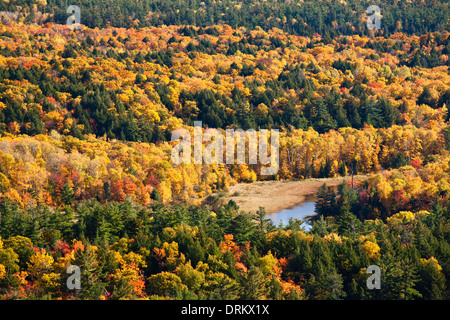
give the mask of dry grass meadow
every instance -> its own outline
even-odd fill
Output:
[[[273,213],[293,206],[304,201],[306,197],[313,196],[324,183],[328,186],[337,186],[343,182],[349,182],[352,178],[348,176],[346,177],[315,179],[311,179],[296,181],[262,181],[251,183],[240,183],[230,187],[228,194],[222,199],[226,202],[232,199],[237,203],[241,210],[255,212],[260,207],[264,207],[267,213]],[[359,175],[353,178],[359,181],[364,180],[367,176]]]

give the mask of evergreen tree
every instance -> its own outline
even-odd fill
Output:
[[[326,217],[327,216],[336,215],[337,213],[335,204],[336,200],[336,195],[334,191],[330,188],[323,184],[318,190],[316,197],[315,208],[315,212],[318,216],[322,215]]]
[[[65,184],[61,192],[61,200],[64,204],[71,205],[73,200],[74,193],[71,187],[68,183],[65,183]]]
[[[161,198],[159,193],[157,189],[155,187],[152,191],[151,195],[151,199],[152,199],[158,202],[161,202]]]
[[[324,295],[323,299],[328,300],[339,300],[345,298],[347,295],[344,290],[343,279],[341,274],[336,273],[336,271],[334,271],[329,274],[322,276],[319,281],[322,291]]]
[[[246,241],[251,240],[252,236],[255,231],[255,227],[252,215],[245,212],[241,212],[232,219],[230,227],[230,231],[235,237],[237,243],[241,244],[245,244]]]
[[[417,290],[421,293],[423,298],[428,300],[441,300],[446,298],[446,280],[444,274],[441,272],[437,263],[428,262],[421,266],[419,270],[419,280],[417,284]]]
[[[256,212],[256,216],[257,222],[259,226],[259,230],[260,232],[264,232],[266,229],[266,227],[267,223],[271,220],[265,218],[266,214],[264,207],[259,207],[259,208]]]
[[[248,271],[246,275],[242,277],[241,281],[242,289],[241,295],[241,299],[246,300],[261,300],[268,292],[268,288],[266,287],[267,281],[264,275],[258,267],[252,266]]]
[[[319,99],[315,107],[317,111],[313,121],[313,125],[314,129],[318,131],[319,133],[323,133],[328,131],[331,129],[337,129],[337,124],[335,119],[331,116],[327,107],[323,100],[324,99]]]
[[[400,260],[396,260],[392,257],[388,257],[388,258],[384,275],[381,280],[382,284],[381,290],[383,291],[385,298],[406,300],[423,297],[416,288],[416,284],[418,281],[417,267],[413,264],[409,258]]]
[[[269,293],[268,295],[270,299],[275,300],[281,300],[282,298],[282,288],[280,283],[277,278],[273,275],[272,274],[272,278],[269,284],[268,283]]]
[[[428,86],[425,86],[422,92],[417,99],[416,104],[418,105],[425,104],[431,107],[432,108],[436,108],[436,102],[432,95],[430,90]]]
[[[73,264],[80,268],[81,278],[81,289],[78,295],[79,299],[100,299],[100,297],[104,292],[106,285],[102,279],[103,277],[101,267],[98,263],[96,255],[93,247],[89,244],[83,249],[78,249],[75,253],[74,257]]]

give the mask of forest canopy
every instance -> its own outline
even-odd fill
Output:
[[[67,27],[67,2],[58,0],[2,1],[0,5],[0,235],[0,299],[285,299],[449,299],[450,264],[450,134],[449,11],[447,1],[409,1],[373,2],[382,8],[381,30],[367,30],[366,1],[230,1],[164,1],[158,0],[72,1],[81,8],[81,29]],[[278,172],[269,176],[261,175],[262,164],[173,164],[171,133],[180,127],[192,131],[194,121],[201,121],[204,129],[279,129],[280,135]],[[305,221],[293,218],[284,225],[274,225],[262,207],[254,213],[241,210],[234,200],[224,201],[232,184],[272,180],[296,180],[350,177],[335,190],[324,184],[318,191],[310,230],[305,229]],[[379,265],[383,283],[380,290],[370,290],[366,284],[368,266]],[[80,266],[82,289],[71,290],[66,286],[68,266]],[[364,175],[362,182],[349,178],[357,174]]]
[[[206,27],[221,24],[227,24],[234,28],[244,27],[248,29],[262,28],[268,30],[275,28],[281,29],[291,34],[310,37],[317,33],[331,39],[338,35],[369,34],[363,17],[368,5],[378,5],[382,10],[383,21],[381,29],[384,35],[389,35],[400,31],[410,35],[437,32],[449,31],[449,10],[447,1],[425,1],[419,0],[381,1],[377,0],[371,2],[356,0],[339,1],[309,0],[278,1],[274,0],[259,1],[255,0],[246,1],[232,0],[215,1],[207,0],[203,1],[147,0],[117,0],[113,1],[95,0],[76,0],[69,2],[61,0],[14,0],[0,3],[0,11],[16,12],[17,7],[23,8],[22,15],[27,22],[53,22],[65,25],[68,16],[66,10],[69,5],[78,5],[82,12],[82,24],[92,28],[118,27],[123,28],[144,27],[169,25]]]

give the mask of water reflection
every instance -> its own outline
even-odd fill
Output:
[[[309,231],[311,228],[311,221],[304,219],[316,215],[315,211],[315,202],[317,198],[315,193],[310,195],[306,195],[303,202],[300,203],[287,209],[284,209],[277,212],[266,215],[266,218],[272,220],[275,226],[279,226],[282,222],[285,227],[289,224],[289,219],[292,218],[301,219],[303,222],[302,227],[304,227],[305,231]],[[340,187],[337,185],[335,186],[328,186],[326,187],[336,193]]]
[[[315,200],[307,200],[299,204],[290,208],[281,210],[275,213],[267,214],[269,215],[265,216],[273,221],[274,225],[279,226],[282,222],[284,226],[288,225],[290,218],[294,218],[303,220],[305,222],[301,225],[306,229],[304,230],[308,230],[312,227],[309,222],[304,220],[306,218],[315,214],[314,210],[315,208]]]

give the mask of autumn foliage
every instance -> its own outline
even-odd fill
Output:
[[[161,16],[156,11],[138,19],[119,17],[114,28],[110,22],[99,30],[90,17],[80,30],[71,30],[60,21],[59,7],[54,16],[39,11],[48,1],[1,3],[1,10],[23,4],[26,9],[15,16],[1,13],[0,42],[0,299],[448,299],[450,275],[448,234],[450,206],[450,120],[449,31],[434,19],[428,23],[439,26],[440,31],[417,33],[402,14],[396,12],[381,31],[364,33],[363,19],[344,7],[355,25],[335,21],[319,33],[313,29],[314,4],[307,0],[290,8],[291,1],[278,2],[285,13],[306,8],[303,22],[285,15],[264,21],[263,28],[214,24],[207,27],[198,26],[190,15],[198,15],[198,22],[210,14],[203,1],[198,12],[190,8],[174,24],[157,26],[155,21],[170,21],[177,16],[172,9]],[[280,129],[278,173],[270,176],[261,175],[262,164],[173,164],[171,132],[182,127],[193,132],[193,121],[202,121],[204,129]],[[335,190],[323,186],[317,194],[316,213],[307,232],[299,220],[280,227],[251,212],[242,212],[234,202],[223,203],[221,197],[232,184],[271,180],[293,180],[349,176],[348,182]],[[371,263],[381,266],[384,282],[381,291],[367,290],[365,270]],[[73,291],[66,287],[68,266],[80,266],[82,289]],[[437,14],[446,14],[439,1],[424,5]],[[245,3],[223,8],[235,15]],[[367,176],[361,181],[350,182],[355,173]],[[221,1],[207,4],[221,7]]]

